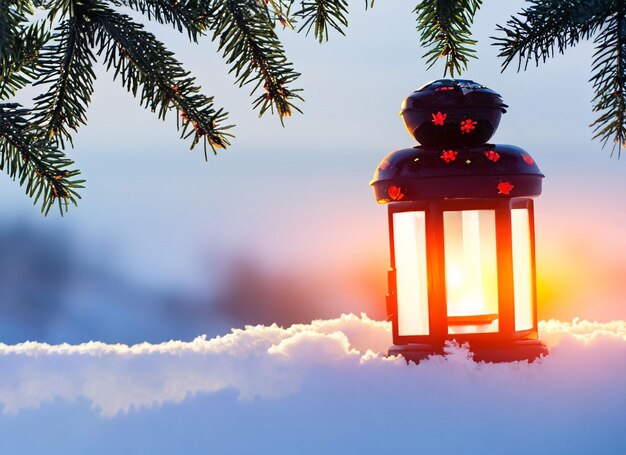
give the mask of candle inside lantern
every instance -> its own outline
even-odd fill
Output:
[[[498,330],[497,320],[498,310],[498,290],[495,221],[495,212],[491,210],[466,210],[462,211],[444,211],[445,267],[449,333],[486,332],[494,332]]]

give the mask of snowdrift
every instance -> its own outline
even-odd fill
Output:
[[[277,326],[250,326],[218,338],[199,337],[190,342],[172,341],[159,344],[115,345],[94,342],[78,345],[53,345],[31,342],[15,345],[0,345],[0,435],[6,448],[34,452],[51,448],[64,451],[165,450],[197,449],[209,453],[389,453],[393,451],[422,453],[626,453],[626,322],[545,321],[540,324],[541,335],[552,354],[533,363],[488,364],[473,362],[467,348],[450,345],[445,356],[436,356],[416,365],[383,355],[390,343],[390,324],[362,316],[344,315],[339,318],[282,328]],[[68,433],[68,428],[78,425],[84,431]]]

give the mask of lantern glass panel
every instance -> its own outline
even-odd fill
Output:
[[[444,211],[444,236],[446,291],[448,323],[449,334],[485,332],[498,332],[498,288],[495,210],[465,210],[463,211]]]
[[[403,336],[410,335],[429,335],[428,304],[427,266],[426,257],[426,227],[425,212],[421,211],[412,212],[397,212],[393,214],[393,227],[396,279],[398,330],[399,335]]]
[[[532,266],[532,257],[529,209],[525,208],[520,208],[511,210],[512,234],[512,245],[514,292],[515,316],[515,330],[518,331],[532,329],[534,326],[534,317],[533,308],[534,300]]]

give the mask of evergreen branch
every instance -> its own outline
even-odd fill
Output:
[[[607,14],[607,5],[610,0],[530,0],[531,6],[509,20],[505,26],[497,25],[497,31],[505,33],[503,37],[492,37],[495,41],[494,45],[500,48],[499,57],[505,58],[502,65],[505,70],[517,55],[518,61],[518,71],[527,68],[530,61],[534,59],[536,66],[555,55],[555,49],[562,54],[566,48],[573,46],[581,40],[590,38],[601,26]]]
[[[11,55],[16,41],[20,39],[20,33],[23,31],[21,25],[27,21],[27,15],[33,11],[29,0],[0,0],[0,62],[4,62],[7,57]]]
[[[39,50],[48,38],[43,27],[38,24],[29,24],[29,17],[33,12],[33,6],[29,0],[0,0],[0,99],[6,99],[15,95],[17,91],[30,83],[36,78],[37,72],[34,64]]]
[[[79,170],[67,170],[73,163],[59,150],[51,146],[49,142],[40,139],[41,135],[34,126],[29,124],[26,118],[28,111],[15,103],[9,104],[0,104],[0,170],[5,170],[12,179],[19,181],[20,186],[25,186],[25,191],[28,196],[34,199],[34,205],[41,200],[41,210],[46,216],[56,201],[61,215],[69,208],[69,202],[75,205],[80,197],[76,189],[83,188],[84,181],[75,179],[79,174]]]
[[[505,33],[505,37],[495,38],[495,45],[501,48],[499,56],[504,58],[503,70],[517,57],[518,61],[518,70],[527,68],[530,61],[534,61],[536,65],[554,56],[557,51],[562,54],[565,50],[581,41],[590,39],[596,32],[601,31],[594,40],[596,52],[594,56],[591,81],[594,89],[593,111],[600,114],[591,126],[594,132],[593,139],[602,139],[604,147],[611,138],[614,144],[611,155],[617,150],[620,157],[622,147],[626,145],[626,66],[624,62],[626,55],[626,5],[624,0],[532,0],[532,6],[522,11],[518,17],[513,17],[507,22],[506,27],[498,26],[498,30]]]
[[[49,34],[41,24],[33,24],[23,31],[19,40],[14,40],[8,54],[4,54],[4,59],[0,59],[0,100],[9,98],[15,95],[18,90],[33,82],[39,75],[37,63],[37,59],[41,49],[50,38]]]
[[[321,43],[329,38],[329,28],[333,29],[345,36],[343,29],[348,26],[347,13],[348,15],[348,4],[347,0],[302,0],[301,8],[295,15],[303,21],[298,31],[306,30],[306,36],[313,30],[314,37]]]
[[[625,2],[621,1],[621,6],[605,23],[602,31],[594,41],[596,50],[593,63],[593,75],[590,80],[593,84],[595,95],[593,101],[593,111],[601,114],[591,125],[595,134],[592,139],[598,138],[603,141],[603,147],[610,139],[614,140],[611,157],[617,147],[618,153],[618,159],[621,155],[621,148],[626,145],[626,11]]]
[[[273,113],[275,108],[281,121],[292,114],[292,109],[301,112],[292,102],[297,99],[302,100],[298,93],[300,89],[291,89],[287,86],[299,77],[299,73],[295,72],[286,57],[283,48],[263,7],[259,6],[255,0],[238,1],[234,0],[221,0],[214,2],[214,7],[209,14],[212,19],[213,40],[219,39],[219,49],[232,67],[230,71],[235,73],[239,86],[254,84],[252,94],[263,84],[264,92],[253,101],[254,108],[259,108],[259,115],[263,115],[269,108]]]
[[[93,69],[95,57],[91,49],[93,44],[94,28],[92,24],[83,22],[79,6],[75,5],[74,16],[62,22],[55,32],[54,37],[56,43],[44,47],[37,64],[42,77],[34,85],[50,85],[48,91],[35,98],[35,114],[33,120],[42,126],[45,137],[49,140],[54,138],[63,148],[66,138],[72,145],[72,139],[69,129],[76,131],[80,125],[86,123],[86,114],[91,98],[95,76]]]
[[[186,31],[190,41],[196,42],[206,29],[208,21],[204,2],[196,0],[121,0],[122,4],[147,16],[148,20],[154,20],[162,24],[170,24],[175,29],[182,33]]]
[[[120,78],[124,87],[136,97],[141,87],[140,101],[143,106],[158,114],[159,118],[164,119],[172,106],[176,109],[182,120],[182,125],[177,121],[177,128],[181,130],[181,138],[187,138],[193,135],[192,148],[202,139],[206,155],[206,147],[207,141],[215,154],[215,148],[224,148],[229,144],[228,137],[232,135],[224,132],[232,126],[221,126],[220,123],[226,119],[227,113],[220,109],[216,111],[212,98],[201,95],[193,77],[187,72],[166,48],[150,33],[143,30],[143,26],[134,22],[127,16],[116,12],[99,2],[94,2],[98,8],[90,11],[92,19],[98,26],[96,41],[99,55],[104,54],[107,69],[114,68],[114,79]]]
[[[449,72],[452,78],[468,68],[469,58],[476,58],[473,47],[477,42],[471,38],[470,28],[476,12],[482,4],[482,0],[421,0],[413,11],[417,14],[417,29],[420,34],[422,46],[428,50],[423,56],[426,60],[429,69],[440,59],[445,57],[444,76]]]
[[[294,0],[264,0],[268,11],[271,11],[270,18],[275,24],[277,20],[284,28],[294,29],[295,21],[291,14],[291,7]]]
[[[12,27],[12,11],[9,5],[9,0],[0,0],[0,61],[4,62],[5,59],[11,52],[13,38]]]

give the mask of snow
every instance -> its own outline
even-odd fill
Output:
[[[626,322],[542,321],[541,337],[551,349],[550,355],[534,363],[489,364],[472,362],[468,348],[450,345],[445,356],[432,357],[419,365],[407,364],[402,359],[383,356],[390,343],[390,324],[362,316],[344,315],[339,318],[282,328],[278,326],[250,326],[221,337],[128,346],[93,342],[77,345],[53,345],[31,342],[14,345],[0,345],[0,438],[4,452],[37,453],[185,452],[220,453],[583,453],[624,454],[626,450]]]

